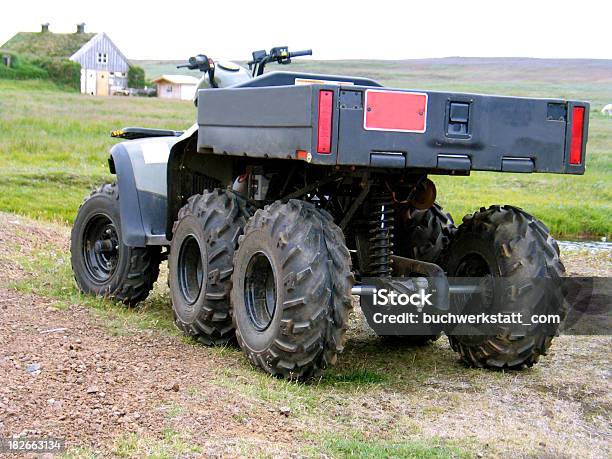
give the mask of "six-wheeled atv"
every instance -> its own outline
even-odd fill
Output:
[[[459,228],[436,201],[435,175],[469,175],[472,170],[503,172],[584,174],[589,104],[575,101],[390,89],[366,78],[281,72],[263,73],[267,63],[289,64],[292,58],[309,52],[290,53],[286,46],[253,53],[250,69],[198,55],[185,66],[204,72],[196,97],[197,123],[184,132],[129,128],[113,132],[114,137],[128,139],[111,148],[109,163],[117,183],[100,187],[80,207],[72,233],[72,264],[78,286],[85,292],[104,295],[133,306],[147,296],[157,278],[161,261],[167,257],[173,310],[178,328],[205,344],[225,344],[235,339],[253,364],[272,374],[300,380],[311,377],[335,362],[344,345],[353,294],[363,294],[371,289],[370,281],[385,282],[395,276],[410,276],[453,295],[482,292],[483,285],[449,286],[446,278],[507,279],[510,287],[481,296],[509,310],[535,308],[546,289],[532,289],[523,295],[526,280],[537,278],[559,279],[564,273],[558,247],[545,225],[516,206],[492,206],[465,217]],[[479,367],[520,368],[534,364],[549,348],[553,334],[516,334],[502,328],[489,335],[449,335],[451,345],[467,363]],[[437,332],[395,338],[422,345],[440,336]]]

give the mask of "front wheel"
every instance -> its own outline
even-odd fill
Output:
[[[246,226],[244,236],[235,255],[232,292],[233,316],[238,342],[251,363],[276,376],[302,380],[316,376],[325,368],[335,363],[337,356],[343,349],[351,304],[351,289],[354,282],[349,251],[346,247],[343,234],[329,214],[306,202],[291,200],[286,204],[278,202],[256,212]]]
[[[71,233],[71,263],[75,279],[80,290],[86,293],[117,299],[127,305],[134,305],[147,297],[158,277],[161,258],[159,247],[153,246],[143,248],[126,246],[122,240],[118,190],[116,184],[105,184],[94,191],[84,202],[79,209]]]
[[[558,302],[551,303],[550,299],[558,299],[560,295],[560,280],[566,270],[560,260],[558,246],[543,223],[520,209],[509,206],[491,206],[464,218],[456,236],[448,249],[446,263],[449,277],[492,278],[505,278],[508,288],[489,299],[498,303],[496,310],[513,311],[535,311],[545,307],[558,306]],[[450,345],[468,365],[478,367],[520,369],[533,366],[550,347],[553,337],[548,335],[518,335],[505,332],[501,329],[499,335],[491,336],[474,335],[468,336],[449,336]],[[530,279],[547,278],[551,280],[545,283],[546,289],[530,288]],[[559,314],[564,318],[566,312],[562,309]]]

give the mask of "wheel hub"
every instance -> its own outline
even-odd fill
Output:
[[[480,279],[480,293],[475,297],[471,294],[461,295],[454,299],[457,305],[462,305],[462,308],[471,301],[475,304],[474,308],[486,308],[490,307],[493,301],[493,291],[494,285],[492,270],[486,260],[478,254],[472,253],[462,259],[455,273],[455,277],[462,277]]]
[[[100,213],[90,219],[85,228],[83,240],[83,257],[85,261],[85,266],[89,275],[95,282],[104,283],[114,274],[119,258],[119,239],[117,230],[115,225],[109,217]]]
[[[177,273],[180,292],[189,305],[193,305],[199,298],[202,287],[204,275],[203,271],[202,252],[198,241],[194,235],[188,235],[181,245],[178,262],[178,268]]]
[[[244,287],[244,296],[247,313],[249,318],[256,330],[261,332],[267,329],[272,322],[276,311],[276,289],[273,269],[269,258],[262,252],[257,252],[251,258],[247,266]]]

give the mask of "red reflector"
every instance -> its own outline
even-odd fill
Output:
[[[416,93],[382,90],[367,90],[365,98],[364,129],[369,130],[391,131],[402,132],[424,133],[426,129],[427,107],[427,94],[423,93]]]
[[[318,125],[317,148],[318,153],[328,154],[331,153],[332,122],[333,110],[333,90],[322,90],[319,92],[318,115]]]
[[[572,110],[572,124],[571,133],[570,156],[570,165],[577,165],[581,164],[582,160],[583,133],[584,127],[584,121],[585,107],[574,107]]]

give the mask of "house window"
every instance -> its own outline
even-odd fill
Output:
[[[10,67],[11,65],[11,56],[9,55],[5,55],[2,57],[2,61],[5,66]]]
[[[97,63],[102,64],[107,64],[108,60],[108,56],[107,53],[98,52],[97,55]]]
[[[173,91],[173,87],[172,85],[168,85],[166,88],[166,92],[171,93]]]

